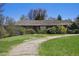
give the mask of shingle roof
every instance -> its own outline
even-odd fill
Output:
[[[70,25],[72,23],[68,21],[64,21],[52,20],[21,20],[15,23],[17,24],[14,25],[26,26],[46,26],[59,25]]]

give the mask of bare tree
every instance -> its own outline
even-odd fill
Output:
[[[15,31],[16,33],[15,28],[15,22],[13,18],[7,16],[6,18],[6,22],[5,22],[7,26],[6,29],[9,34],[9,36],[12,36],[16,34]]]
[[[29,13],[29,19],[34,20],[44,20],[46,18],[47,14],[46,15],[46,10],[40,9],[32,9]]]
[[[3,8],[4,4],[0,3],[0,26],[2,26],[4,22],[3,10]]]
[[[3,15],[3,8],[4,4],[2,3],[0,3],[0,38],[8,36],[7,35],[7,33],[4,27],[4,19],[5,17]]]

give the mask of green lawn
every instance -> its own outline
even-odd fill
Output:
[[[41,44],[39,50],[39,55],[50,56],[79,56],[79,35],[77,36],[73,36],[67,37],[59,38],[52,40],[50,40]]]
[[[28,34],[24,35],[16,36],[6,38],[0,39],[0,55],[7,55],[7,54],[13,46],[14,46],[23,42],[25,41],[23,40],[28,40],[37,39],[49,36],[53,36],[58,35],[60,34]]]
[[[11,48],[16,45],[20,43],[24,42],[24,40],[28,40],[32,39],[41,38],[46,36],[48,35],[44,35],[38,34],[40,35],[36,34],[26,34],[28,35],[15,36],[6,38],[0,39],[0,55],[6,55]]]

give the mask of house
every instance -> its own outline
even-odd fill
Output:
[[[37,29],[46,29],[53,26],[59,26],[63,25],[64,26],[68,26],[72,24],[72,22],[63,20],[64,21],[52,20],[21,20],[15,23],[17,24],[14,25],[18,26],[22,26],[28,28],[32,28],[36,30]]]

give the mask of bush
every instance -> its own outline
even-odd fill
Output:
[[[40,34],[47,34],[47,30],[45,29],[40,29],[40,31],[39,29],[37,33]]]
[[[63,26],[56,26],[58,27],[55,26],[53,27],[48,29],[47,33],[52,34],[63,34],[67,33],[67,28],[66,28]]]
[[[7,26],[6,27],[6,31],[8,32],[9,36],[15,36],[16,34],[16,27],[14,26],[9,26],[11,25]]]
[[[4,27],[0,27],[0,38],[1,38],[9,36],[9,35],[5,29]]]
[[[26,29],[26,34],[32,34],[36,33],[35,30],[31,29]]]
[[[23,27],[19,27],[16,29],[16,33],[17,35],[21,35],[26,34],[26,29]]]
[[[71,30],[68,30],[68,33],[71,34],[79,34],[79,29],[75,29]]]
[[[57,29],[54,25],[54,27],[49,28],[47,32],[49,34],[56,34],[57,33]]]
[[[68,29],[68,33],[73,34],[78,34],[79,32],[79,28],[78,24],[73,22],[72,24]]]
[[[79,33],[79,29],[74,29],[74,33],[77,34]]]
[[[67,33],[72,34],[74,34],[73,30],[68,29]]]
[[[17,35],[21,35],[28,34],[34,34],[36,32],[32,29],[27,29],[23,27],[18,27],[17,30]]]
[[[58,33],[64,34],[67,33],[67,28],[63,26],[58,26]]]
[[[77,24],[73,22],[71,26],[70,27],[71,30],[76,29],[78,29],[78,25]]]
[[[79,29],[74,29],[73,31],[72,29],[72,34],[78,34],[79,33]]]

